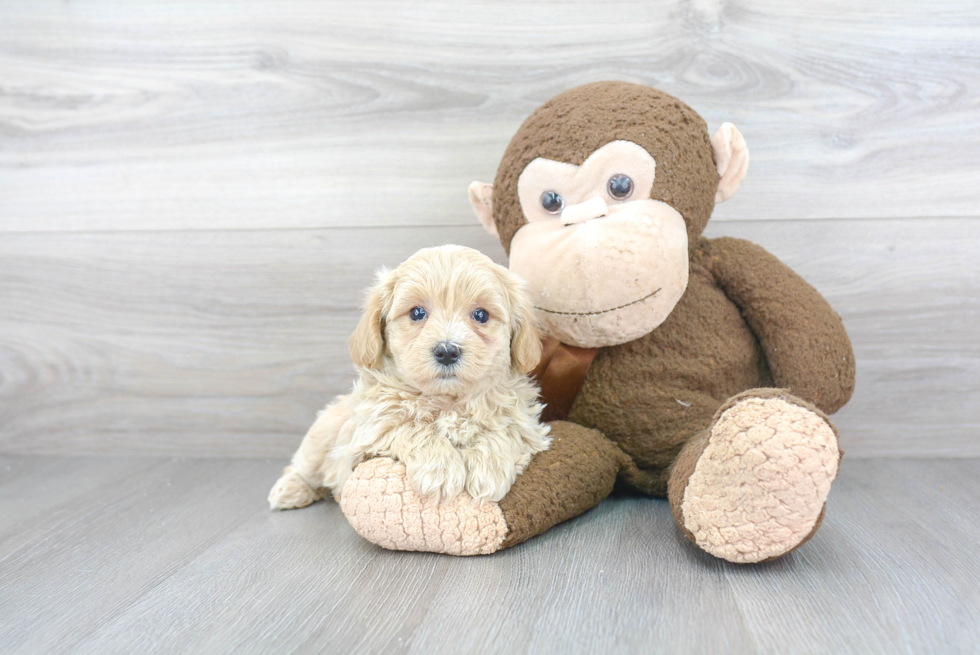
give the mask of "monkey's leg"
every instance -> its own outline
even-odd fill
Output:
[[[436,552],[458,555],[489,554],[520,543],[595,506],[611,493],[619,470],[630,463],[628,457],[601,433],[564,421],[551,422],[553,440],[550,450],[537,454],[500,503],[488,502],[477,508],[465,492],[452,501],[438,504],[433,500],[421,500],[408,485],[403,464],[387,458],[377,458],[359,465],[344,485],[341,507],[350,524],[366,539],[387,549]]]
[[[773,389],[754,389],[735,396],[721,407],[707,430],[687,443],[675,462],[669,483],[668,494],[674,517],[684,534],[699,547],[715,556],[736,563],[753,563],[777,558],[797,548],[810,538],[820,526],[831,485],[837,474],[842,453],[835,428],[820,410],[783,390]]]

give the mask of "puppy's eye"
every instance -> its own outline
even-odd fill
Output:
[[[427,315],[426,311],[421,306],[415,306],[410,311],[410,317],[412,321],[419,321],[425,318]]]
[[[607,184],[607,189],[611,197],[621,200],[628,198],[632,194],[634,186],[631,178],[624,174],[616,174],[610,178]]]
[[[480,323],[485,323],[489,320],[489,315],[487,311],[483,309],[476,309],[472,314],[472,318],[476,321]]]
[[[564,207],[564,200],[559,194],[554,191],[545,191],[541,196],[541,203],[544,209],[548,212],[554,214],[560,213]]]

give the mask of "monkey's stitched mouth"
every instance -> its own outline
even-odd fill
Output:
[[[534,306],[535,309],[551,314],[573,316],[587,316],[600,315],[606,313],[613,312],[642,302],[654,296],[660,292],[663,288],[658,288],[646,296],[634,301],[612,308],[590,312],[570,312],[553,310],[537,306]]]

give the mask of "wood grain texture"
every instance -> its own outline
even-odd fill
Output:
[[[468,225],[471,218],[464,191],[472,179],[491,180],[506,143],[525,116],[548,97],[578,84],[603,79],[622,79],[657,86],[684,99],[704,115],[713,130],[726,119],[738,124],[752,149],[752,171],[738,196],[719,208],[718,219],[855,218],[980,215],[976,186],[980,138],[980,6],[974,0],[898,1],[853,0],[814,4],[773,0],[669,0],[653,2],[345,2],[162,2],[32,0],[0,5],[0,231],[199,229],[277,227]]]
[[[470,653],[635,652],[770,653],[975,652],[980,635],[980,459],[980,398],[980,193],[980,6],[974,0],[782,2],[775,0],[696,0],[576,2],[214,1],[33,0],[0,4],[0,454],[0,651],[5,653],[304,652]],[[800,551],[770,564],[737,568],[708,557],[679,536],[664,502],[617,498],[510,551],[469,559],[383,551],[358,538],[332,502],[280,515],[266,510],[265,495],[319,407],[351,382],[345,339],[357,321],[360,296],[378,266],[396,264],[420,247],[456,241],[505,260],[499,246],[476,226],[464,192],[471,179],[491,180],[506,143],[529,111],[563,89],[604,78],[655,85],[688,101],[714,128],[727,119],[739,125],[753,153],[750,174],[736,198],[719,207],[708,234],[746,237],[765,246],[813,283],[844,317],[858,360],[858,392],[836,419],[847,454],[820,534]]]
[[[61,479],[41,475],[23,480],[18,485],[0,487],[0,492],[17,500],[54,495],[61,503],[50,503],[42,519],[22,520],[15,511],[3,517],[4,540],[0,546],[0,629],[5,652],[63,652],[96,627],[98,622],[124,609],[131,599],[158,585],[186,562],[248,516],[264,509],[261,505],[247,506],[237,501],[242,485],[253,485],[271,466],[260,460],[248,460],[224,467],[219,461],[190,462],[173,459],[156,462],[151,468],[120,476],[118,480],[77,494]],[[119,460],[121,472],[134,466],[125,460]]]
[[[106,485],[117,484],[125,477],[139,475],[147,469],[159,463],[157,458],[128,457],[124,459],[63,457],[28,458],[0,456],[0,516],[4,517],[4,523],[0,525],[0,549],[9,548],[8,540],[16,538],[24,529],[41,519],[49,523],[56,520],[52,511],[67,500],[81,496]],[[36,489],[39,480],[57,481],[49,493],[31,493],[31,489]]]
[[[758,570],[746,567],[726,567],[726,575],[760,652],[785,652],[788,632],[801,652],[910,653],[968,653],[976,651],[980,598],[976,544],[980,542],[980,501],[980,462],[973,460],[951,462],[895,460],[845,460],[828,504],[827,519],[815,539],[821,539],[816,548],[801,547],[793,561],[777,560]]]
[[[844,449],[852,456],[975,456],[980,455],[980,335],[980,262],[976,255],[976,244],[980,242],[980,219],[949,220],[743,222],[709,224],[708,236],[738,236],[764,245],[817,288],[842,317],[854,346],[857,369],[856,391],[850,403],[834,416]]]
[[[422,553],[390,553],[358,538],[331,501],[293,512],[269,513],[263,498],[279,471],[278,462],[227,459],[139,461],[81,459],[74,464],[78,476],[93,466],[106,484],[66,495],[52,475],[60,464],[9,456],[0,463],[36,471],[13,485],[0,483],[0,536],[19,533],[17,546],[0,545],[0,640],[6,653],[308,652],[465,653],[669,652],[674,653],[970,653],[980,637],[980,561],[976,556],[980,502],[980,460],[846,460],[832,494],[824,527],[808,545],[781,560],[761,565],[733,566],[708,556],[678,535],[665,501],[620,497],[517,547],[488,557],[458,558]],[[16,502],[41,499],[51,510],[26,524],[13,513]],[[114,477],[106,469],[106,461],[119,467]]]
[[[331,397],[348,389],[354,373],[345,341],[358,321],[363,294],[380,265],[396,265],[420,247],[458,241],[502,256],[501,248],[478,228],[448,228],[438,231],[361,229],[204,232],[47,234],[8,235],[0,240],[0,336],[0,435],[2,452],[87,453],[119,452],[165,454],[289,455],[316,414]]]
[[[5,235],[0,241],[0,417],[0,453],[100,454],[105,453],[288,457],[320,408],[333,396],[347,391],[353,374],[345,341],[358,320],[360,299],[378,265],[395,265],[420,247],[450,242],[474,246],[504,261],[500,247],[476,226],[468,228],[416,229],[362,229]],[[762,221],[715,224],[708,234],[739,236],[762,244],[813,283],[841,314],[854,342],[858,366],[857,392],[851,402],[836,418],[846,450],[853,456],[980,455],[980,332],[980,264],[974,252],[980,237],[980,219],[887,221]]]

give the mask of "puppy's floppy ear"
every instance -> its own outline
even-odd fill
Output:
[[[390,302],[395,280],[395,272],[382,268],[378,273],[376,285],[370,289],[364,307],[364,312],[358,325],[348,341],[351,357],[356,366],[372,369],[379,369],[382,363],[384,350],[384,334],[386,315]]]
[[[511,311],[511,351],[512,367],[522,373],[529,373],[535,369],[542,355],[542,347],[532,303],[525,289],[526,284],[518,275],[501,266],[498,266],[500,276],[507,292]]]

